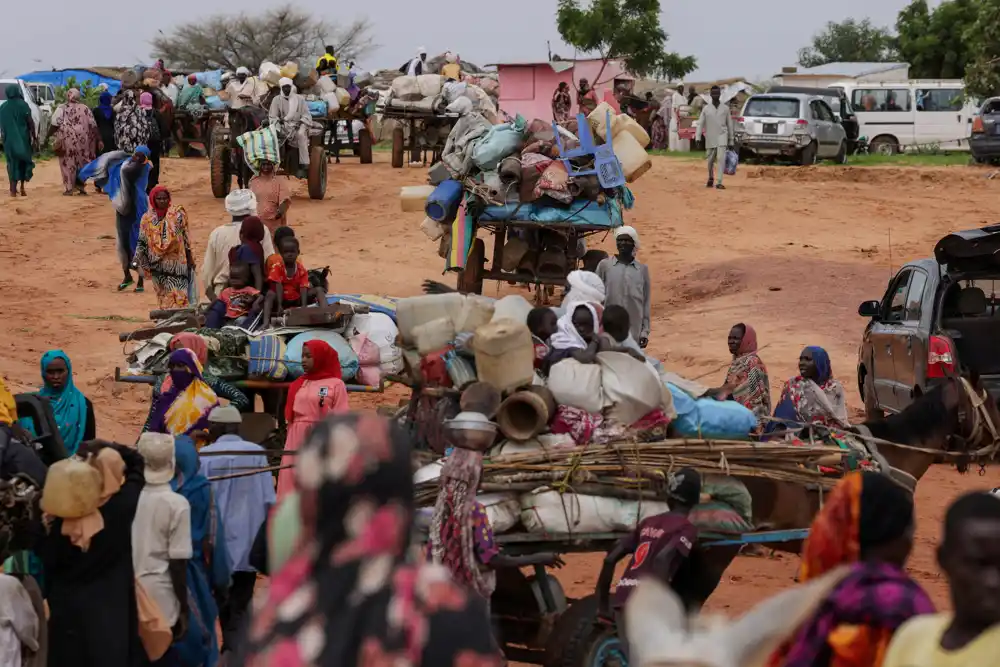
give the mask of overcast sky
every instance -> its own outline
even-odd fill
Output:
[[[7,77],[37,69],[124,65],[150,61],[150,40],[158,30],[168,31],[176,23],[212,13],[226,13],[238,7],[251,12],[280,4],[263,0],[243,0],[239,3],[223,3],[218,0],[173,0],[167,3],[137,3],[127,0],[20,2],[4,2],[4,35],[0,42],[0,73]],[[704,80],[738,76],[753,80],[765,79],[795,61],[796,53],[828,21],[869,17],[875,24],[891,26],[907,0],[841,0],[835,3],[821,3],[814,0],[714,0],[710,2],[662,0],[664,26],[670,36],[669,49],[696,56],[699,67],[688,80]],[[300,0],[298,6],[324,14],[330,21],[375,6],[380,13],[370,14],[379,48],[358,65],[372,69],[398,66],[422,45],[432,54],[451,49],[475,64],[546,58],[546,40],[552,40],[553,51],[570,58],[573,51],[560,45],[554,19],[556,0],[509,0],[499,3],[434,0],[383,0],[375,4]]]

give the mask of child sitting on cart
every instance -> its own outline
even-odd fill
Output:
[[[231,263],[228,284],[208,310],[205,323],[206,328],[219,329],[226,325],[233,324],[241,326],[248,321],[253,313],[259,312],[263,299],[259,290],[249,284],[251,272],[249,264],[239,260]]]
[[[684,468],[669,477],[666,495],[670,503],[670,511],[643,519],[632,533],[621,539],[604,560],[597,587],[600,614],[607,618],[614,618],[623,646],[627,648],[627,640],[624,636],[625,626],[622,615],[627,599],[642,578],[652,576],[674,589],[686,604],[691,604],[690,596],[685,596],[676,585],[694,580],[697,560],[692,557],[696,550],[698,531],[688,518],[689,513],[701,500],[701,475],[693,468]],[[633,559],[619,580],[612,598],[609,590],[617,563],[630,553]]]
[[[287,308],[307,306],[311,302],[321,304],[326,303],[326,295],[323,289],[318,287],[311,287],[308,271],[299,260],[299,240],[292,235],[281,239],[278,249],[282,259],[282,264],[272,264],[267,277],[269,289],[265,299],[262,324],[263,328],[269,327],[272,312],[279,315]]]

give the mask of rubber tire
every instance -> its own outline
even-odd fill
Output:
[[[392,152],[391,163],[393,168],[402,168],[404,163],[404,131],[402,127],[397,126],[392,133]]]
[[[327,157],[325,149],[322,145],[312,146],[310,153],[310,161],[308,171],[308,192],[310,199],[316,200],[320,200],[324,199],[327,186]]]
[[[596,643],[606,636],[611,627],[597,624],[598,600],[594,593],[571,604],[567,610],[556,620],[546,645],[545,662],[543,667],[591,667],[592,652]]]
[[[367,129],[364,129],[359,132],[358,139],[357,149],[361,164],[370,164],[373,162],[372,149],[372,137],[370,133]]]
[[[899,144],[895,139],[890,136],[885,135],[881,135],[869,141],[868,153],[871,154],[897,155],[901,152]]]
[[[473,242],[466,263],[466,267],[458,272],[457,289],[460,293],[471,294],[482,294],[483,289],[485,256],[485,242],[477,237]]]
[[[229,194],[231,187],[233,174],[230,171],[230,150],[227,148],[220,148],[211,152],[210,161],[210,171],[211,185],[213,196],[218,199],[223,199]],[[216,141],[217,147],[220,143]]]
[[[885,412],[878,407],[876,395],[871,375],[866,369],[859,383],[864,389],[862,397],[864,405],[866,421],[873,420],[880,420],[885,418]]]
[[[798,161],[801,166],[810,166],[816,164],[817,154],[818,150],[816,142],[814,141],[800,151],[798,155]]]
[[[834,159],[834,163],[841,165],[846,165],[848,162],[848,150],[846,141],[842,141],[839,149],[837,154]]]

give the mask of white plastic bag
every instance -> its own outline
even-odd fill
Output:
[[[426,98],[441,95],[444,78],[439,74],[423,74],[416,77],[418,87],[421,97]]]
[[[419,86],[417,82],[417,77],[409,76],[401,76],[395,78],[391,85],[391,91],[394,98],[406,101],[420,100],[422,97]]]
[[[340,102],[336,92],[332,92],[328,93],[324,93],[321,97],[327,104],[328,114],[332,114],[338,112],[340,108]]]
[[[590,413],[600,413],[604,406],[604,399],[602,387],[602,367],[598,364],[583,364],[571,358],[557,362],[551,367],[547,385],[557,404],[580,408]]]
[[[599,496],[592,496],[569,493],[561,494],[546,487],[521,496],[521,521],[528,533],[550,533],[554,534],[632,531],[640,520],[669,511],[668,505],[664,502],[628,500]]]
[[[521,509],[519,499],[515,493],[487,493],[478,495],[476,500],[484,506],[489,522],[494,533],[502,533],[511,529],[519,522]]]
[[[663,387],[656,372],[651,367],[623,352],[602,352],[597,355],[597,360],[602,370],[602,388],[605,406],[611,406],[610,416],[625,425],[631,425],[663,404]]]
[[[467,84],[463,82],[449,82],[444,84],[443,89],[443,96],[448,103],[450,103],[463,96],[464,96],[467,90]]]
[[[473,112],[473,102],[468,97],[462,96],[449,103],[446,107],[446,111],[450,113],[456,113],[462,115]]]
[[[527,301],[523,296],[517,295],[508,295],[499,299],[496,303],[494,309],[494,315],[491,321],[496,321],[500,319],[511,319],[517,322],[526,324],[528,315],[533,308],[532,304]]]

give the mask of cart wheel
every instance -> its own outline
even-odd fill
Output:
[[[392,136],[392,168],[403,168],[404,156],[404,131],[402,127],[397,126],[393,131]]]
[[[485,245],[483,239],[475,238],[473,242],[467,259],[465,268],[458,273],[457,290],[463,293],[482,294],[483,287],[485,256]]]
[[[310,156],[310,161],[308,173],[308,191],[310,199],[321,200],[324,198],[327,186],[327,158],[325,148],[320,145],[311,147]]]
[[[590,595],[575,602],[556,620],[546,646],[544,667],[611,667],[615,665],[625,666],[627,662],[615,626],[598,621],[598,603],[596,595]]]
[[[225,198],[229,193],[231,187],[232,175],[230,168],[230,152],[220,140],[214,140],[215,149],[211,152],[210,163],[210,172],[212,193],[215,198]]]
[[[364,129],[359,132],[357,147],[359,159],[362,164],[371,164],[373,160],[372,153],[372,137],[370,133],[367,129]]]

